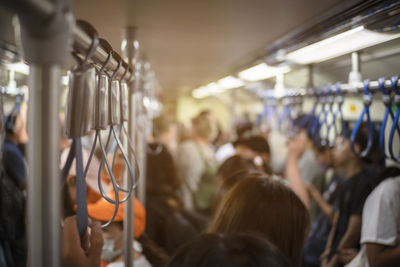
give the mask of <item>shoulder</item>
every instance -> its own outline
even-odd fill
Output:
[[[372,192],[368,198],[368,202],[375,202],[381,200],[386,200],[391,198],[396,197],[400,194],[400,176],[392,178],[389,178],[380,183]]]

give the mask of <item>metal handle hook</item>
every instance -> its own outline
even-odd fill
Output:
[[[90,36],[92,37],[92,41],[90,46],[88,50],[86,53],[85,57],[82,61],[77,55],[78,54],[73,53],[73,56],[79,61],[79,65],[82,65],[87,63],[89,59],[93,56],[99,44],[99,39],[98,34],[95,28],[89,23],[83,20],[77,20],[76,24],[82,29]]]
[[[110,44],[105,40],[101,38],[99,40],[100,47],[101,45],[105,50],[107,53],[107,57],[103,64],[98,73],[103,73],[106,67],[109,63],[111,59],[114,52]]]

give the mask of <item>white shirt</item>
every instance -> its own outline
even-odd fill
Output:
[[[377,186],[367,199],[365,203],[363,211],[361,240],[362,248],[356,258],[346,266],[351,267],[361,266],[365,267],[369,266],[365,247],[365,243],[375,243],[388,246],[396,246],[400,244],[400,176],[398,177],[387,179]]]
[[[235,155],[236,152],[234,147],[232,143],[226,143],[219,148],[216,153],[216,159],[218,163],[218,164],[222,164],[225,160],[234,155]]]

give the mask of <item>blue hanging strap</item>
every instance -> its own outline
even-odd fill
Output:
[[[78,229],[80,236],[84,236],[85,233],[88,226],[88,221],[87,198],[87,192],[83,166],[82,147],[80,137],[75,142],[76,162],[75,160],[76,166],[76,177],[77,211],[77,219]]]
[[[326,107],[328,102],[328,94],[322,89],[320,90],[321,94],[321,111],[319,121],[318,130],[318,134],[320,138],[321,145],[325,146],[328,145],[329,136],[328,135],[328,128],[329,130],[328,121],[329,111]],[[322,132],[322,130],[324,126],[326,126],[327,132],[325,137],[323,137]]]
[[[314,120],[311,126],[311,136],[314,141],[317,136],[317,134],[319,135],[321,120],[321,114],[323,115],[325,104],[325,99],[321,89],[318,95],[317,92],[318,97],[316,97],[316,102],[321,104],[321,110],[318,115],[316,111],[317,106],[315,106],[314,116],[315,116]]]
[[[336,99],[337,105],[337,109],[335,113],[334,114],[333,120],[334,122],[334,139],[335,141],[338,135],[345,137],[347,136],[347,129],[345,121],[343,115],[342,107],[344,102],[344,98],[341,91],[341,87],[340,83],[337,83],[336,86],[336,95],[337,95]],[[341,130],[339,134],[339,131],[338,131],[336,123],[337,119],[340,119],[341,126]]]
[[[380,78],[378,81],[378,87],[381,92],[382,92],[383,96],[382,95],[382,100],[386,108],[380,131],[379,140],[379,145],[381,150],[387,158],[392,157],[395,161],[395,159],[392,155],[390,156],[386,154],[385,149],[385,133],[387,122],[389,116],[389,114],[393,122],[394,120],[395,122],[394,114],[392,108],[392,99],[390,93],[390,91],[385,88],[385,78]],[[395,125],[399,133],[400,131],[398,125],[394,123],[393,125]]]
[[[65,164],[62,170],[62,180],[64,184],[66,180],[69,172],[69,171],[72,166],[73,161],[75,158],[76,177],[76,181],[77,215],[77,220],[78,230],[81,237],[83,237],[86,232],[88,225],[87,197],[86,183],[85,178],[85,173],[83,167],[82,147],[80,138],[74,138]]]
[[[368,127],[368,141],[367,146],[364,150],[360,152],[359,156],[362,157],[366,157],[369,153],[372,147],[373,143],[373,141],[374,129],[371,121],[369,108],[372,103],[372,99],[373,97],[369,89],[369,80],[365,80],[364,82],[364,86],[363,90],[364,90],[363,100],[364,108],[351,134],[350,139],[350,143],[353,153],[357,154],[355,150],[355,142],[356,136],[364,120],[365,116],[367,121]]]
[[[335,113],[333,109],[334,101],[334,97],[331,84],[330,83],[327,87],[327,95],[328,113],[327,117],[330,113],[331,120],[329,123],[328,118],[329,117],[326,118],[327,124],[327,133],[326,143],[329,147],[333,147],[336,139],[335,133],[333,135],[332,142],[329,142],[329,137],[331,136],[331,132],[333,131],[335,132],[336,122],[334,118],[335,117]]]
[[[395,95],[394,102],[397,108],[396,113],[390,133],[389,137],[389,141],[388,145],[389,151],[391,158],[397,161],[399,161],[400,159],[400,155],[395,156],[393,150],[393,141],[396,130],[397,130],[398,135],[400,136],[399,122],[400,114],[400,91],[398,87],[398,82],[399,78],[396,76],[397,77],[392,77],[391,82],[392,89],[395,93]]]

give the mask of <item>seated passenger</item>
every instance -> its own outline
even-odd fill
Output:
[[[184,246],[171,260],[166,267],[182,267],[186,266],[195,267],[218,267],[222,266],[237,267],[287,267],[292,266],[287,258],[283,255],[281,251],[268,241],[254,235],[246,234],[234,234],[230,235],[210,234],[203,234]]]
[[[267,239],[277,246],[288,258],[293,266],[300,266],[302,249],[306,237],[309,224],[308,212],[302,202],[292,190],[280,181],[276,181],[267,177],[258,175],[252,175],[240,181],[226,194],[221,203],[210,227],[209,231],[215,233],[229,234],[238,233],[253,233],[261,236]]]

